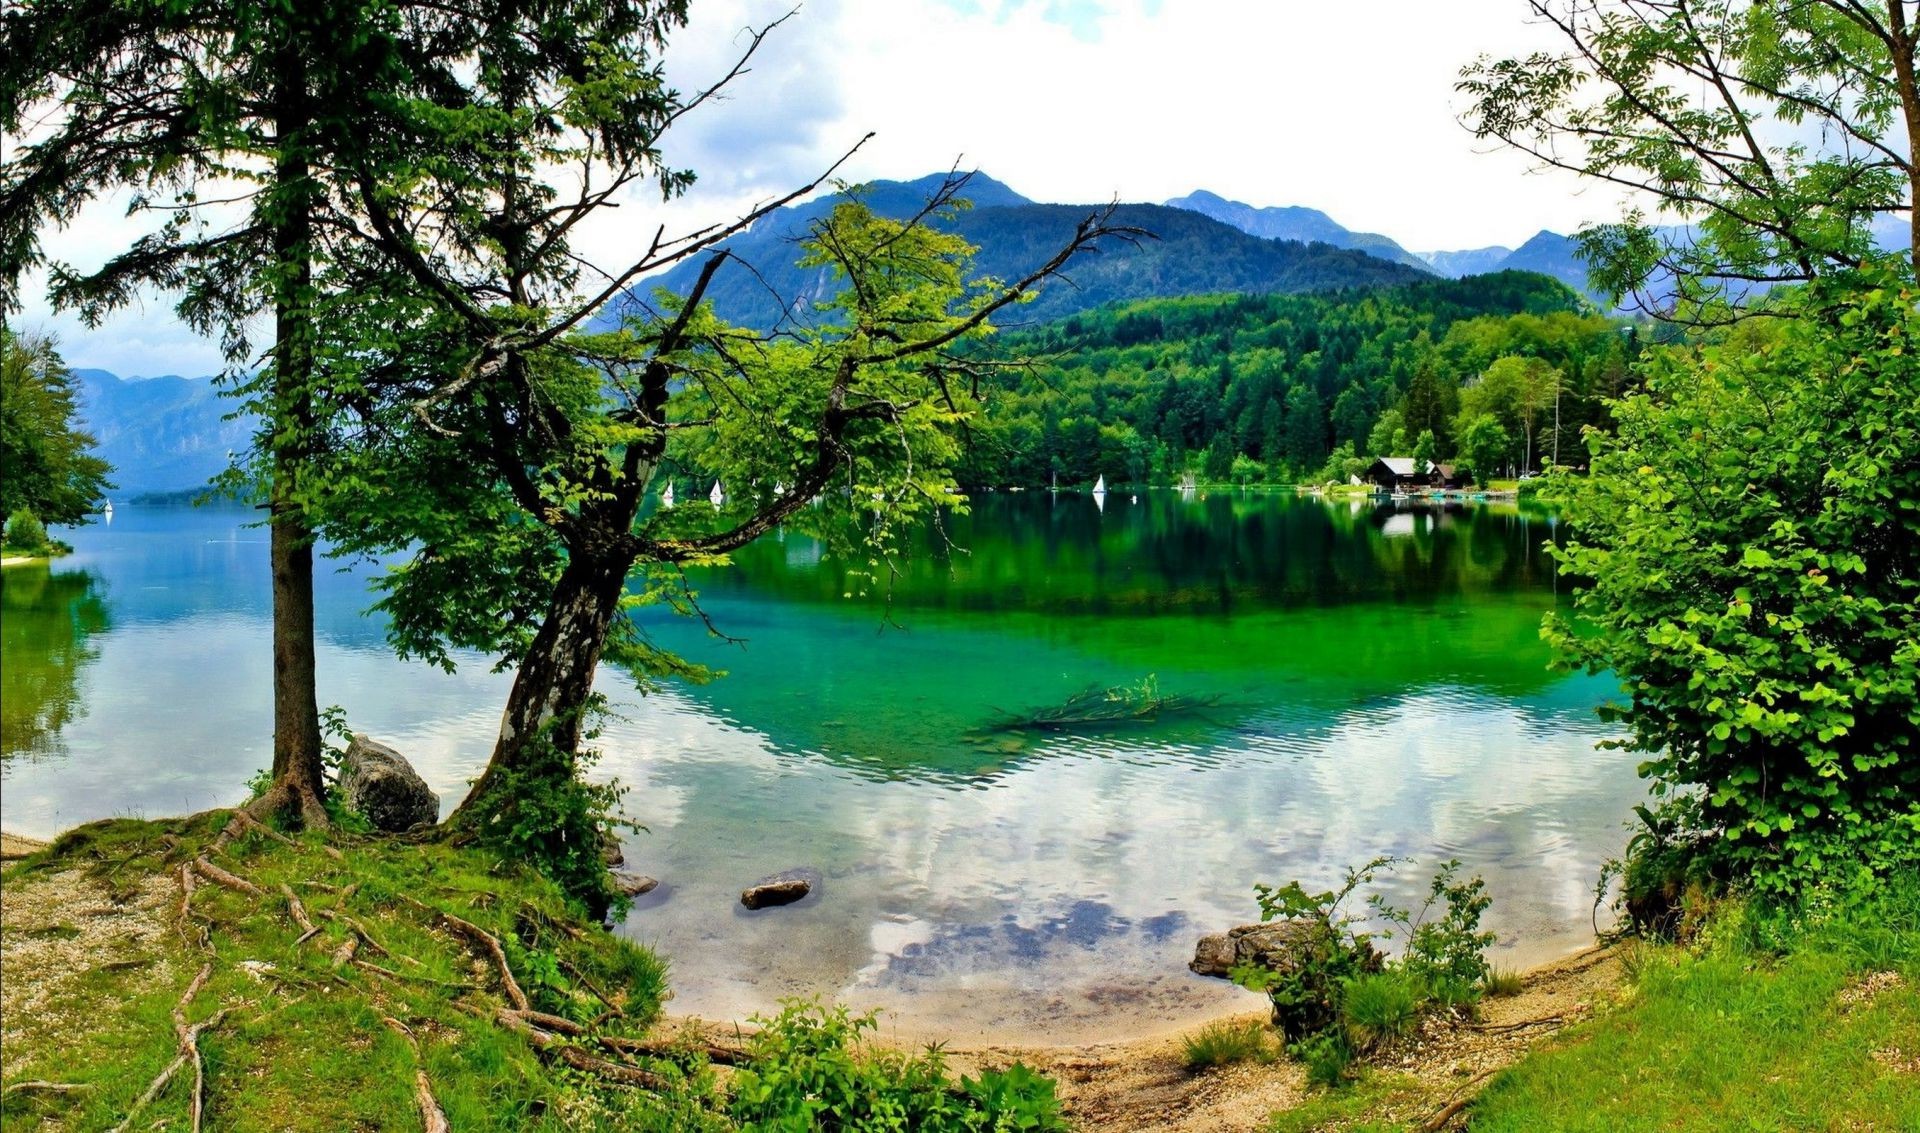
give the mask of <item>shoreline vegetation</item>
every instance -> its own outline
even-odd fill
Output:
[[[5,1051],[0,1113],[58,1129],[108,1129],[166,1121],[187,1128],[677,1129],[810,1128],[774,1119],[826,1096],[842,1115],[894,1103],[925,1118],[912,1126],[848,1123],[829,1127],[993,1129],[1348,1129],[1701,1128],[1740,1124],[1911,1129],[1920,1107],[1920,886],[1897,888],[1873,908],[1788,922],[1728,900],[1701,901],[1685,942],[1604,944],[1498,981],[1472,1011],[1433,1014],[1370,1051],[1340,1088],[1317,1087],[1256,1014],[1124,1041],[1073,1046],[1026,1043],[906,1050],[832,1006],[798,1005],[754,1027],[671,1017],[666,963],[587,920],[552,883],[479,847],[411,837],[289,837],[225,810],[175,820],[90,822],[47,843],[4,837]]]

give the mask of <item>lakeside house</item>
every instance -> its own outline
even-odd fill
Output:
[[[1422,467],[1423,463],[1413,457],[1386,456],[1377,458],[1367,472],[1365,479],[1380,489],[1394,491],[1409,491],[1431,488],[1439,485],[1439,476],[1432,467]]]

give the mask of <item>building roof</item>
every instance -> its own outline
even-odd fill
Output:
[[[1414,476],[1420,474],[1416,466],[1418,462],[1412,457],[1380,457],[1377,462],[1386,466],[1389,471],[1398,476]]]

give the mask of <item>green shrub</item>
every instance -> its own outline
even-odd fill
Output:
[[[1187,1068],[1196,1070],[1244,1061],[1268,1061],[1271,1056],[1266,1027],[1256,1021],[1238,1023],[1224,1020],[1208,1024],[1195,1033],[1183,1038],[1183,1051]]]
[[[29,551],[38,551],[48,547],[48,537],[44,526],[31,511],[21,510],[13,513],[6,521],[4,532],[4,541],[7,547]]]
[[[1575,580],[1574,621],[1550,617],[1545,633],[1567,663],[1617,675],[1628,696],[1606,712],[1631,732],[1619,746],[1647,754],[1640,769],[1661,796],[1691,798],[1688,825],[1674,832],[1733,880],[1782,898],[1813,888],[1841,896],[1920,864],[1920,591],[1920,512],[1911,502],[1920,496],[1920,400],[1913,396],[1920,298],[1911,282],[1863,277],[1822,282],[1777,299],[1776,319],[1751,320],[1715,344],[1655,351],[1643,367],[1644,391],[1610,404],[1614,433],[1589,432],[1591,475],[1552,483],[1575,535],[1552,554]]]
[[[877,1027],[874,1014],[854,1016],[845,1008],[790,999],[776,1018],[752,1020],[762,1028],[748,1040],[751,1067],[735,1073],[728,1114],[743,1126],[766,1131],[924,1131],[928,1133],[1003,1133],[1066,1130],[1052,1081],[1022,1064],[953,1083],[937,1047],[917,1056],[862,1048],[861,1035]]]
[[[1401,860],[1382,856],[1348,872],[1341,889],[1309,894],[1300,883],[1255,887],[1263,921],[1290,919],[1310,926],[1278,967],[1241,963],[1229,973],[1236,984],[1267,993],[1274,1006],[1274,1022],[1289,1042],[1288,1051],[1304,1061],[1315,1058],[1325,1065],[1309,1074],[1338,1079],[1353,1055],[1410,1032],[1425,1012],[1472,1006],[1484,992],[1491,969],[1483,954],[1495,937],[1478,926],[1491,901],[1480,878],[1458,880],[1459,861],[1445,862],[1433,877],[1426,901],[1415,911],[1396,908],[1374,894],[1367,903],[1374,916],[1392,926],[1404,942],[1400,957],[1384,959],[1372,943],[1382,936],[1360,929],[1360,918],[1343,910],[1355,892]]]
[[[1337,1087],[1345,1082],[1354,1057],[1352,1050],[1342,1035],[1331,1031],[1312,1035],[1288,1046],[1288,1052],[1303,1064],[1309,1084],[1325,1088]]]

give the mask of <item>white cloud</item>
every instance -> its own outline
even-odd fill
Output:
[[[1280,0],[812,0],[775,32],[727,97],[694,113],[666,144],[667,159],[701,174],[690,198],[663,207],[654,193],[639,193],[588,229],[582,242],[608,264],[631,256],[663,221],[671,232],[727,216],[812,178],[870,130],[877,134],[843,171],[853,179],[912,178],[962,161],[1043,202],[1158,201],[1203,187],[1253,204],[1312,204],[1350,228],[1384,232],[1412,249],[1516,245],[1544,226],[1564,231],[1618,214],[1618,198],[1560,175],[1531,175],[1519,155],[1485,151],[1455,119],[1464,102],[1452,89],[1459,68],[1482,52],[1513,53],[1547,42],[1516,0],[1460,0],[1357,6]],[[71,362],[130,372],[205,372],[218,368],[218,351],[177,326],[162,299],[93,333],[50,316],[34,287],[26,320],[60,329]],[[692,91],[723,74],[747,43],[741,29],[768,24],[788,11],[790,0],[713,0],[695,4],[692,24],[672,42],[667,67],[675,86]],[[105,206],[47,240],[53,254],[88,263],[123,243],[129,222]]]

